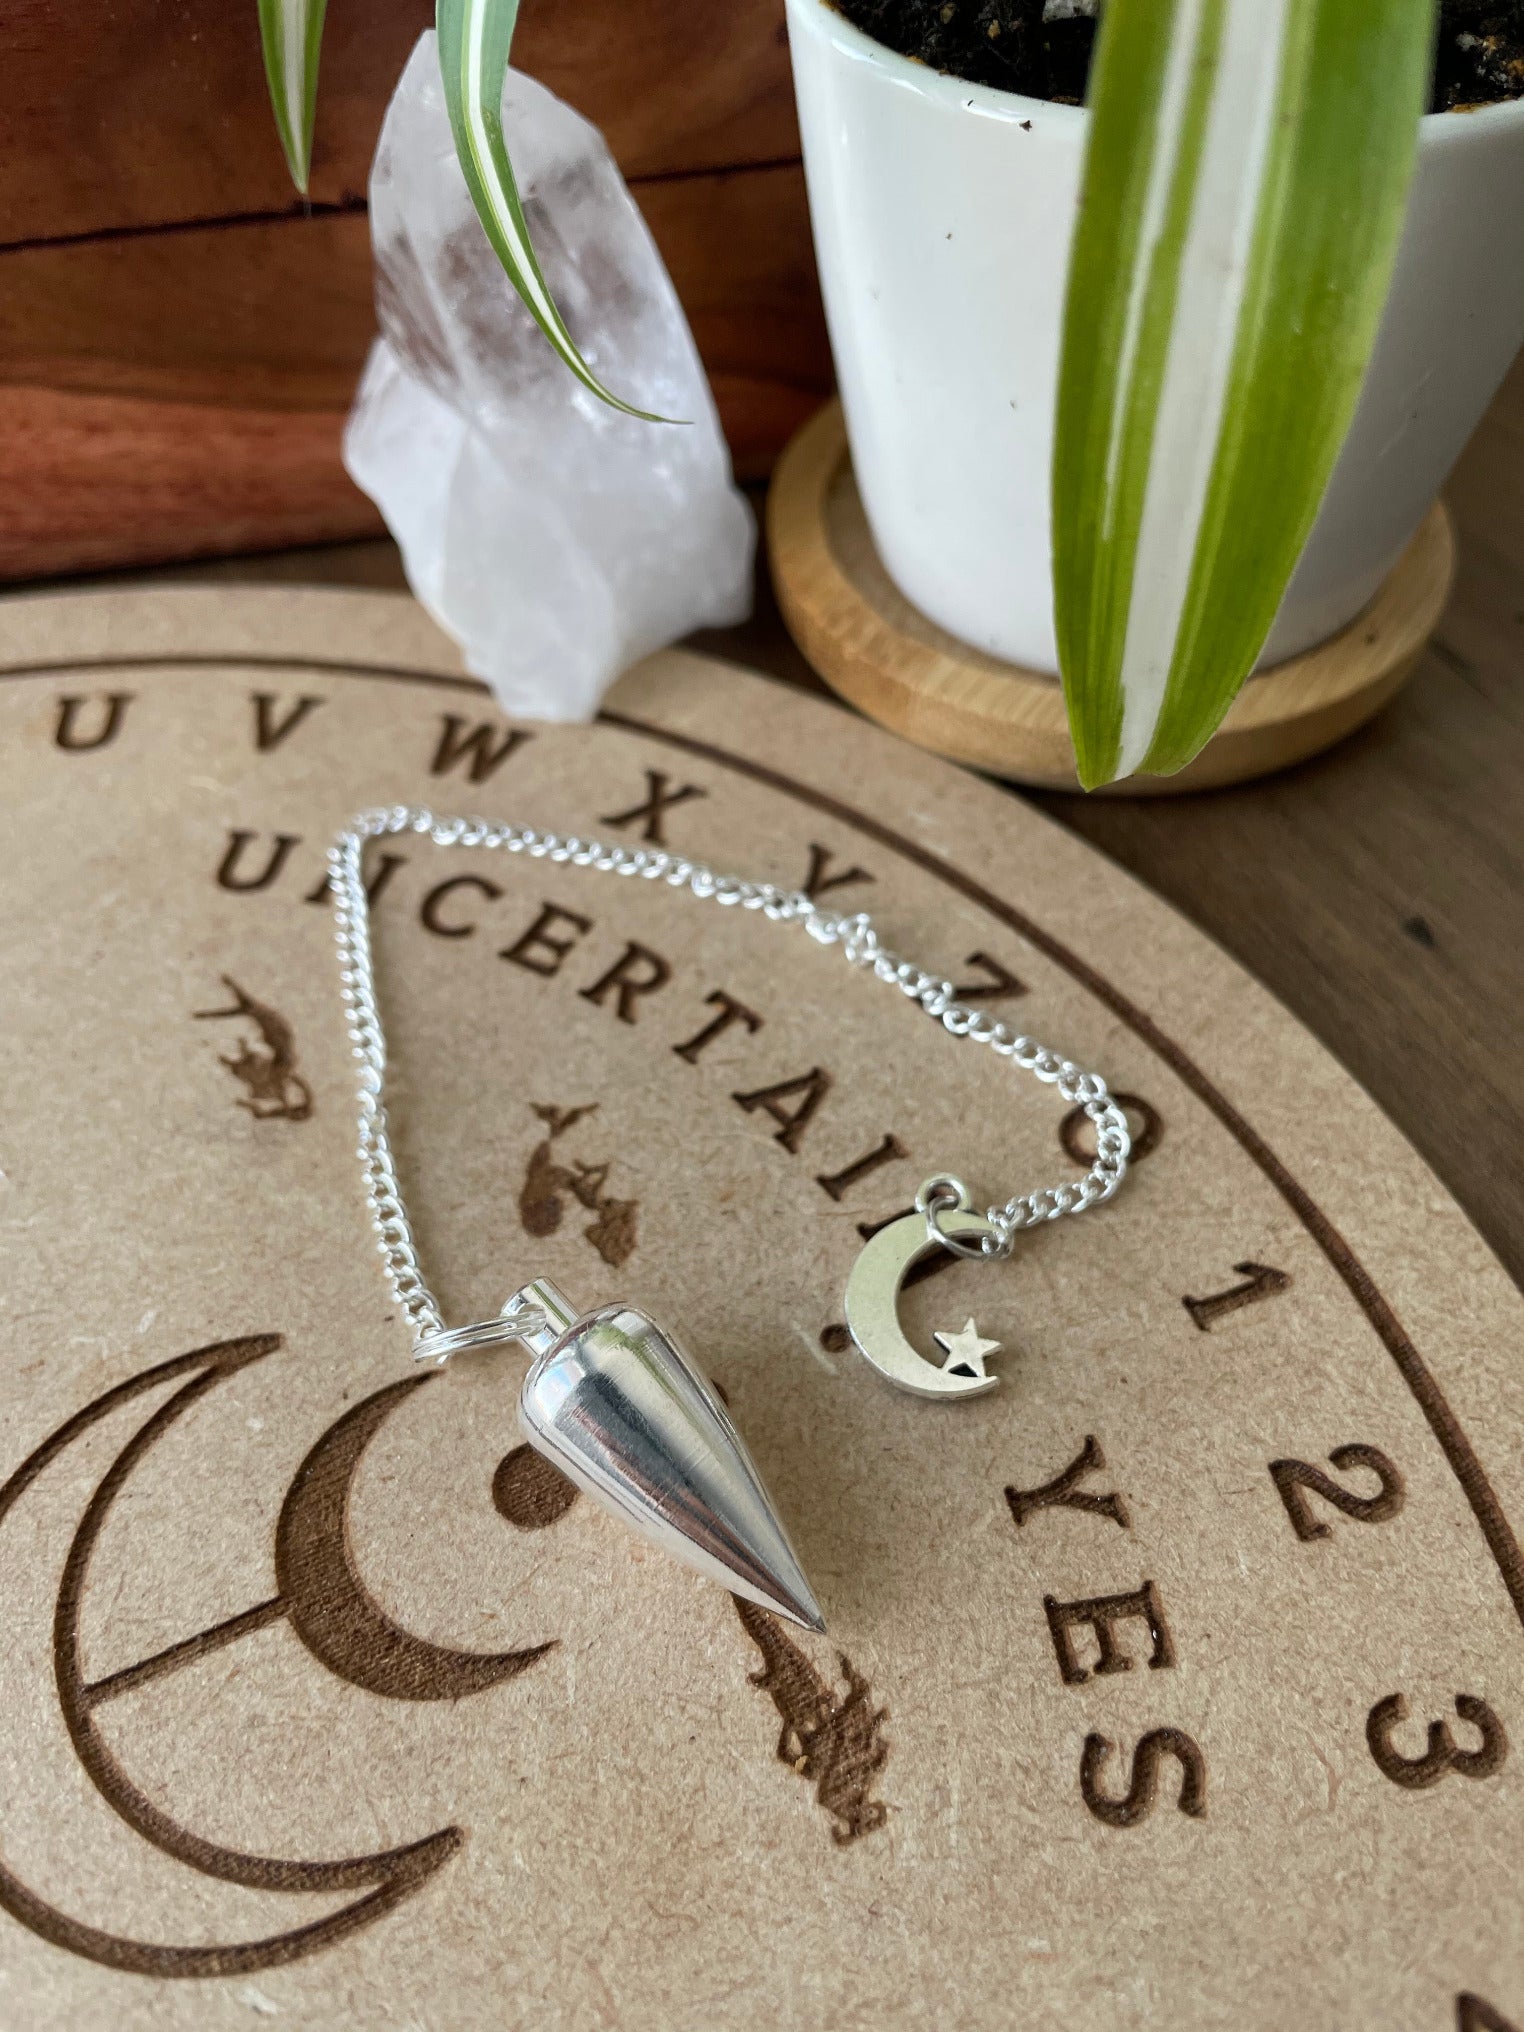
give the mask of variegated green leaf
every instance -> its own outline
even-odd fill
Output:
[[[320,53],[326,0],[258,0],[259,22],[269,89],[277,127],[294,184],[305,195],[308,189]]]
[[[1260,654],[1347,432],[1390,279],[1429,72],[1434,0],[1107,0],[1097,56],[1083,197],[1069,279],[1054,460],[1054,594],[1061,663],[1080,778],[1087,788],[1141,770],[1168,774],[1186,764],[1215,729]]]
[[[437,0],[436,20],[444,91],[459,157],[478,215],[512,284],[561,360],[589,390],[619,411],[650,421],[661,421],[610,393],[584,360],[552,296],[532,245],[503,131],[500,107],[519,0]]]

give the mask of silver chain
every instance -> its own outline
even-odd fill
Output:
[[[610,846],[478,818],[442,817],[424,808],[396,806],[364,812],[337,836],[329,855],[342,993],[358,1085],[360,1163],[388,1283],[412,1330],[416,1358],[442,1362],[459,1346],[522,1336],[544,1322],[526,1315],[449,1331],[423,1276],[395,1168],[383,1096],[387,1049],[377,1004],[363,859],[366,840],[408,832],[426,836],[436,845],[494,849],[666,885],[803,930],[821,946],[839,946],[849,964],[900,990],[952,1034],[989,1047],[1084,1111],[1095,1126],[1097,1155],[1083,1177],[1018,1195],[986,1212],[990,1232],[972,1248],[937,1230],[938,1238],[957,1252],[995,1258],[1009,1256],[1018,1232],[1110,1200],[1126,1175],[1131,1143],[1126,1117],[1101,1078],[957,1000],[953,984],[884,948],[868,916],[823,912],[807,895],[717,874],[701,864],[661,851]],[[955,1197],[956,1182],[939,1178],[923,1187],[924,1211],[932,1222],[945,1185]]]

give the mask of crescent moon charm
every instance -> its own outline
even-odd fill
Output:
[[[897,1304],[904,1279],[912,1267],[941,1244],[931,1234],[927,1218],[919,1210],[881,1228],[863,1247],[849,1276],[845,1293],[846,1322],[855,1345],[880,1374],[899,1388],[920,1396],[943,1399],[974,1397],[995,1388],[999,1378],[937,1367],[919,1355],[900,1327]],[[938,1225],[951,1240],[972,1243],[993,1232],[990,1221],[972,1210],[966,1190],[960,1190],[958,1205],[945,1207],[937,1216]]]

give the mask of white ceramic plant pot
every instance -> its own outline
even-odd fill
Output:
[[[1083,110],[971,85],[896,55],[861,33],[823,0],[787,0],[793,63],[818,263],[858,487],[883,563],[906,596],[935,622],[976,647],[1033,670],[1055,672],[1049,486],[1063,300],[1088,115]],[[1422,123],[1412,203],[1379,340],[1355,421],[1263,660],[1287,658],[1335,633],[1367,603],[1412,537],[1524,338],[1524,101],[1428,117]]]

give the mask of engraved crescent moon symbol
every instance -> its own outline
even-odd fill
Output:
[[[859,1350],[880,1373],[901,1389],[930,1398],[971,1397],[995,1388],[998,1378],[956,1375],[925,1360],[907,1339],[899,1323],[898,1302],[903,1280],[915,1263],[939,1245],[928,1236],[926,1220],[918,1211],[888,1224],[870,1238],[857,1257],[845,1290],[846,1323]],[[989,1224],[980,1214],[952,1208],[938,1218],[948,1234],[967,1241],[990,1232]]]
[[[367,1592],[354,1562],[346,1527],[349,1489],[367,1444],[401,1399],[436,1379],[426,1376],[406,1378],[367,1397],[321,1435],[304,1460],[287,1493],[277,1528],[275,1558],[277,1583],[291,1626],[309,1651],[339,1677],[384,1697],[415,1700],[455,1699],[484,1690],[518,1674],[553,1647],[555,1642],[499,1653],[479,1653],[440,1647],[396,1625]]]
[[[213,1344],[159,1364],[108,1390],[53,1431],[0,1488],[0,1525],[35,1481],[101,1421],[166,1381],[187,1379],[130,1437],[93,1493],[70,1545],[56,1599],[53,1634],[55,1680],[60,1708],[79,1762],[105,1802],[125,1824],[163,1853],[202,1874],[258,1891],[363,1894],[314,1921],[257,1938],[214,1944],[160,1944],[118,1935],[81,1921],[33,1891],[0,1860],[0,1909],[46,1942],[109,1968],[160,1977],[222,1977],[287,1964],[355,1933],[422,1888],[464,1845],[464,1831],[449,1826],[401,1847],[334,1860],[304,1861],[228,1849],[180,1825],[134,1783],[109,1749],[95,1710],[125,1687],[146,1682],[197,1652],[202,1641],[227,1641],[217,1630],[92,1684],[85,1675],[79,1621],[91,1557],[118,1494],[159,1438],[218,1383],[281,1347],[279,1335],[264,1334]],[[263,1626],[282,1607],[277,1601],[232,1620],[222,1631]]]

